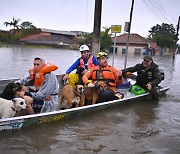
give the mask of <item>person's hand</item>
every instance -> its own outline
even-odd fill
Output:
[[[129,78],[133,78],[131,77],[133,76],[131,72],[126,72],[125,75],[125,77]]]
[[[91,88],[96,86],[95,85],[91,83],[89,83],[88,82],[87,87]]]
[[[89,71],[85,69],[81,74],[83,75],[87,73]]]
[[[22,87],[21,91],[27,92],[28,91],[28,87],[23,85],[20,87]]]
[[[17,95],[22,98],[24,98],[25,91],[24,93],[24,91],[21,91],[17,92]]]
[[[24,96],[24,99],[27,105],[32,105],[33,99],[29,96]]]
[[[63,81],[66,81],[68,78],[68,74],[65,74],[63,78]]]
[[[149,82],[146,86],[148,90],[151,90],[152,88],[152,84],[150,83]]]

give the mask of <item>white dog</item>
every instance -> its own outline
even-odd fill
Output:
[[[0,118],[8,118],[13,117],[16,113],[22,109],[26,109],[27,107],[27,106],[24,99],[20,98],[15,98],[11,100],[7,100],[7,99],[0,98]]]

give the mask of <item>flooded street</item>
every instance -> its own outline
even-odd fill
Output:
[[[162,68],[165,70],[165,80],[160,84],[163,86],[169,86],[170,88],[164,96],[162,96],[159,102],[154,102],[150,99],[133,102],[124,103],[112,108],[86,114],[82,116],[78,116],[65,120],[52,123],[43,124],[38,126],[31,126],[23,129],[10,131],[4,131],[0,132],[0,153],[7,154],[11,153],[14,154],[42,153],[55,154],[108,154],[143,154],[147,153],[154,154],[178,154],[180,150],[180,78],[180,55],[176,55],[174,61],[171,55],[168,56],[159,56],[153,57],[154,61]],[[33,66],[33,61],[34,57],[39,56],[44,57],[49,62],[56,64],[59,68],[55,73],[60,74],[65,73],[66,69],[81,55],[78,51],[70,50],[47,48],[34,48],[18,46],[16,47],[0,48],[0,80],[5,79],[10,79],[19,78],[27,74],[29,69]],[[120,55],[115,56],[114,64],[116,68],[121,69],[124,67],[124,56]],[[136,56],[128,56],[127,67],[134,65],[142,60],[142,56]],[[110,55],[109,64],[112,64],[112,55]]]

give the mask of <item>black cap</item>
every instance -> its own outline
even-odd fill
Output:
[[[146,55],[146,57],[145,55],[143,59],[147,60],[148,61],[153,61],[152,57],[148,55]]]

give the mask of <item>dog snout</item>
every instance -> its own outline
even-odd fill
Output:
[[[107,86],[100,86],[100,90],[103,91],[107,89]]]
[[[83,88],[82,89],[81,87],[80,94],[84,94],[85,93],[85,89]]]

